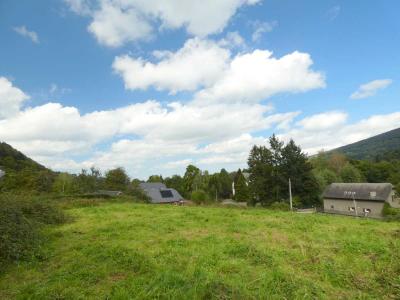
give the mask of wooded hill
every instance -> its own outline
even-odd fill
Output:
[[[0,142],[0,168],[6,171],[21,171],[25,169],[35,170],[39,171],[40,170],[46,170],[46,168],[28,157],[8,144],[4,142]]]
[[[400,159],[400,128],[398,128],[357,142],[335,149],[329,152],[340,152],[353,159],[364,160],[383,160]]]

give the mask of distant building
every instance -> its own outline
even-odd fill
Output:
[[[177,190],[171,188],[167,188],[164,183],[139,183],[140,187],[150,199],[152,203],[171,203],[180,202],[184,200]]]
[[[121,196],[123,193],[120,191],[104,190],[99,190],[93,194],[105,196],[108,196],[112,197]]]
[[[4,171],[0,169],[0,178],[4,176],[5,174],[5,172]]]
[[[327,187],[323,195],[324,212],[348,215],[353,215],[375,217],[381,217],[384,204],[387,203],[393,207],[400,208],[400,199],[395,197],[395,193],[392,184],[388,183],[333,183]]]

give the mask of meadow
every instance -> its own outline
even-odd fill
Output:
[[[50,225],[42,228],[49,242],[42,246],[41,255],[26,261],[12,264],[0,273],[0,299],[238,299],[400,299],[400,223],[321,214],[301,214],[268,210],[260,208],[248,209],[194,206],[186,207],[105,201],[101,204],[94,201],[83,205],[73,205],[65,207],[69,221],[61,225]]]

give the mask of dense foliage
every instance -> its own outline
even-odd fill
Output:
[[[45,224],[59,224],[65,222],[65,216],[62,210],[58,208],[53,201],[37,198],[17,196],[13,196],[5,194],[0,194],[0,267],[6,263],[12,261],[16,261],[38,255],[39,253],[38,246],[42,243],[41,227]]]
[[[289,198],[289,191],[288,182],[291,178],[292,186],[292,194],[299,197],[301,202],[301,206],[307,206],[318,205],[320,201],[320,188],[316,179],[312,171],[312,166],[309,162],[306,154],[301,151],[300,147],[295,144],[293,140],[286,144],[279,141],[274,135],[269,139],[270,147],[260,146],[254,146],[250,153],[248,161],[250,176],[250,180],[249,184],[251,193],[251,200],[253,204],[258,202],[263,205],[268,206],[275,202],[287,202]]]

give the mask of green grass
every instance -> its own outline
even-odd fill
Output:
[[[242,209],[203,207],[184,207],[123,203],[103,203],[99,205],[67,209],[74,221],[60,226],[51,226],[46,229],[46,234],[50,239],[43,258],[12,266],[0,276],[0,299],[151,299],[155,298],[172,299],[283,299],[308,299],[312,298],[345,299],[400,299],[400,223],[317,214],[309,215],[270,211],[263,209]]]

